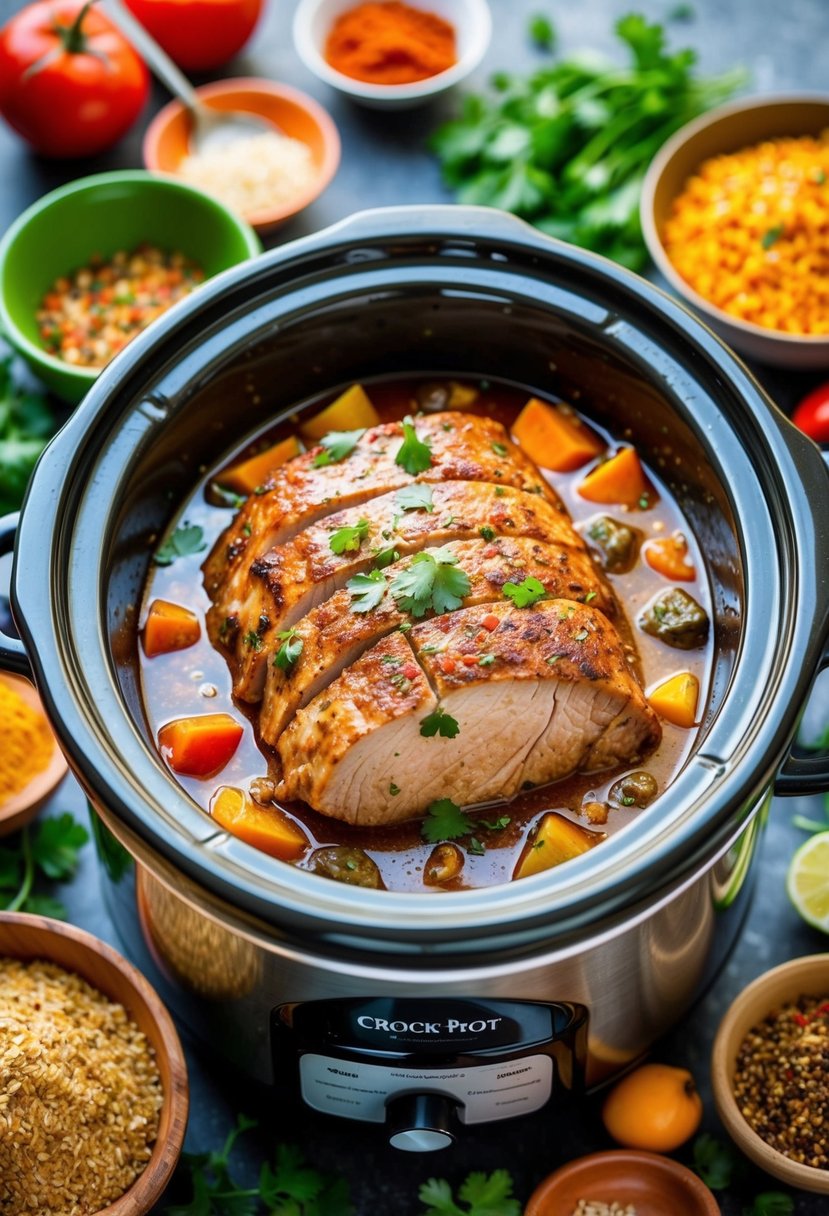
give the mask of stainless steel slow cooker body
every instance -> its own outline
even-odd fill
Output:
[[[581,1002],[590,1009],[592,1078],[629,1061],[685,1010],[738,932],[757,835],[757,814],[776,777],[780,790],[804,792],[829,786],[826,762],[787,755],[798,716],[817,669],[827,662],[828,479],[818,451],[777,412],[739,361],[686,311],[640,279],[594,256],[548,239],[498,212],[471,208],[396,208],[364,214],[221,275],[160,321],[109,367],[40,461],[19,523],[12,601],[25,648],[4,640],[0,656],[7,667],[32,668],[70,761],[105,824],[138,862],[137,881],[121,864],[110,867],[109,905],[127,944],[194,1028],[254,1075],[272,1077],[271,1011],[284,1003],[385,994],[431,999],[464,995]],[[347,888],[274,861],[221,832],[176,784],[158,757],[142,714],[136,672],[137,610],[154,538],[204,466],[243,441],[250,431],[304,399],[359,379],[418,369],[502,378],[532,389],[560,393],[635,442],[672,488],[700,539],[713,591],[717,652],[713,685],[693,754],[670,789],[624,833],[558,871],[492,889],[426,896]]]

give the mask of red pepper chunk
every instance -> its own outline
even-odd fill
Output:
[[[402,669],[402,673],[407,680],[414,680],[420,675],[420,668],[414,663],[406,663]]]
[[[481,622],[481,627],[492,633],[498,626],[500,622],[500,618],[496,615],[491,613],[485,616]]]
[[[243,726],[227,713],[218,713],[178,719],[168,723],[158,731],[158,741],[162,754],[172,769],[179,774],[203,778],[212,777],[223,769],[235,753],[243,734]]]

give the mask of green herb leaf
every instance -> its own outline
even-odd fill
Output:
[[[724,1190],[730,1185],[738,1159],[735,1152],[730,1146],[718,1140],[708,1133],[702,1133],[694,1142],[693,1148],[694,1170],[711,1190]]]
[[[65,812],[60,815],[39,820],[33,835],[31,845],[33,860],[47,878],[54,880],[67,880],[73,876],[77,867],[79,850],[89,841],[89,833],[85,827],[76,821],[70,813]]]
[[[364,434],[366,427],[358,430],[339,432],[331,432],[320,440],[320,445],[323,450],[316,455],[313,461],[313,466],[317,468],[339,463],[346,459],[355,448]]]
[[[545,14],[535,14],[530,19],[528,30],[531,41],[539,48],[549,52],[554,48],[557,38],[555,29],[551,20]]]
[[[56,422],[44,396],[38,393],[26,391],[16,379],[13,370],[13,355],[0,359],[0,515],[17,510],[21,504],[33,469],[48,440],[56,429]]]
[[[479,533],[485,541],[490,542],[494,539],[496,534],[494,529],[488,525],[484,525],[479,529]]]
[[[520,1216],[521,1204],[512,1196],[513,1181],[507,1170],[497,1170],[489,1175],[478,1172],[469,1174],[458,1190],[458,1203],[453,1197],[449,1183],[442,1179],[430,1179],[420,1187],[418,1198],[427,1207],[421,1216]]]
[[[454,840],[469,834],[474,828],[473,822],[451,799],[445,798],[434,802],[426,809],[426,815],[421,824],[421,834],[428,843],[437,843],[448,840]]]
[[[391,796],[395,796],[399,795],[400,791],[400,787],[393,782],[391,782],[389,786],[389,793]]]
[[[468,575],[457,566],[457,557],[447,546],[432,552],[425,551],[415,555],[406,569],[397,574],[390,584],[390,590],[400,608],[415,617],[422,617],[430,608],[437,614],[456,610],[470,591],[471,585]]]
[[[403,468],[410,475],[415,476],[431,467],[432,461],[432,455],[428,441],[421,441],[417,436],[415,426],[411,417],[407,416],[402,423],[404,439],[395,457],[395,463]]]
[[[785,227],[782,223],[767,230],[763,235],[761,239],[761,245],[764,250],[768,250],[785,234]]]
[[[496,659],[496,655],[492,653],[488,653],[479,657],[477,665],[486,667],[495,663]]]
[[[395,505],[401,510],[405,512],[409,511],[424,510],[430,513],[434,511],[433,500],[433,491],[430,485],[422,483],[416,483],[399,490],[395,496]]]
[[[755,1197],[750,1207],[743,1207],[743,1216],[790,1216],[795,1210],[794,1200],[787,1194],[780,1192],[764,1192]]]
[[[381,570],[399,560],[400,556],[399,551],[392,546],[389,546],[381,549],[374,550],[374,570]]]
[[[460,733],[459,723],[439,705],[433,712],[420,721],[420,736],[431,737],[438,735],[444,738],[453,739]]]
[[[361,517],[354,526],[344,526],[334,531],[329,538],[329,546],[334,554],[341,555],[347,552],[357,552],[369,533],[370,525],[368,520]]]
[[[273,658],[273,666],[287,672],[291,670],[298,660],[303,650],[304,642],[302,638],[297,635],[297,630],[293,628],[289,630],[277,632],[277,638],[283,642]]]
[[[546,597],[547,593],[542,583],[534,577],[527,577],[519,584],[508,582],[504,584],[502,590],[505,597],[510,599],[516,607],[521,608],[529,607]]]
[[[185,523],[175,529],[157,549],[153,559],[156,565],[163,566],[170,566],[177,558],[194,555],[206,549],[203,530],[200,526]]]
[[[351,596],[351,611],[357,613],[366,613],[379,605],[385,595],[386,587],[386,580],[381,570],[375,569],[366,574],[356,574],[345,585]]]

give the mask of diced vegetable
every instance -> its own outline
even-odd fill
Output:
[[[207,778],[213,776],[223,769],[235,753],[243,734],[243,726],[226,712],[177,719],[168,723],[158,731],[158,740],[163,756],[175,772],[200,778]]]
[[[534,836],[528,844],[515,870],[514,878],[523,878],[545,871],[585,853],[606,838],[606,833],[591,831],[582,827],[560,814],[552,812],[544,815]]]
[[[643,770],[639,770],[626,775],[612,785],[609,792],[609,797],[616,802],[624,806],[635,806],[640,809],[647,807],[658,794],[658,784],[653,775]]]
[[[308,864],[311,871],[327,878],[347,884],[382,890],[384,886],[379,869],[374,861],[360,848],[336,845],[318,849],[311,856]]]
[[[635,449],[631,447],[624,447],[612,457],[600,464],[588,474],[578,487],[579,494],[589,501],[608,504],[619,504],[631,508],[648,509],[657,499],[656,492],[647,477]]]
[[[664,577],[676,581],[693,581],[696,575],[695,567],[689,559],[689,551],[686,538],[678,532],[669,537],[648,541],[643,550],[643,554],[648,565]]]
[[[685,650],[697,648],[704,645],[709,631],[709,621],[707,613],[697,601],[682,588],[671,588],[657,596],[638,618],[638,624],[643,631],[658,638],[672,647]]]
[[[380,417],[362,386],[355,383],[333,402],[319,413],[302,424],[300,428],[303,437],[309,441],[318,441],[332,431],[348,431],[375,426],[380,422]]]
[[[524,407],[512,427],[513,434],[522,448],[531,459],[545,468],[555,471],[568,472],[577,469],[603,452],[606,446],[575,413],[546,403],[536,398],[531,398]]]
[[[211,803],[210,809],[214,820],[233,835],[263,852],[286,861],[294,860],[303,854],[309,843],[307,837],[293,821],[278,808],[260,806],[243,790],[232,787],[224,787],[218,791]]]
[[[428,885],[440,885],[450,881],[455,878],[461,873],[464,863],[464,857],[460,848],[455,844],[444,842],[434,848],[427,861],[424,870],[424,882]]]
[[[618,522],[609,516],[604,515],[592,519],[587,526],[586,533],[587,538],[598,551],[601,557],[603,568],[610,573],[625,573],[632,569],[636,562],[642,535],[640,530]]]
[[[294,457],[300,454],[302,447],[296,436],[289,436],[266,450],[234,466],[222,473],[218,479],[220,485],[242,495],[249,495],[266,482],[273,471]]]
[[[696,676],[689,672],[683,672],[672,677],[653,690],[648,699],[652,708],[665,719],[675,725],[687,728],[695,724],[699,690],[699,682]]]
[[[153,657],[157,655],[185,649],[195,644],[199,639],[201,631],[198,618],[191,610],[181,605],[161,599],[154,599],[150,606],[143,634],[143,647],[147,657]]]
[[[450,409],[466,409],[478,399],[479,390],[473,386],[454,381],[427,381],[418,386],[415,394],[418,405],[424,412],[435,412]]]

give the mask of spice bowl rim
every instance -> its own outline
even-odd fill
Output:
[[[97,1210],[96,1216],[139,1216],[149,1212],[162,1195],[173,1175],[182,1150],[189,1111],[189,1089],[186,1063],[178,1033],[169,1012],[156,991],[142,973],[109,944],[76,925],[29,913],[0,911],[0,957],[45,960],[80,976],[111,1000],[123,1005],[134,1022],[139,1025],[134,1007],[141,1006],[148,1022],[152,1022],[153,1034],[140,1027],[152,1046],[164,1081],[158,1134],[145,1167],[123,1194],[103,1208]],[[120,980],[122,991],[119,996],[113,996],[102,973]]]
[[[733,1076],[737,1053],[746,1033],[782,1001],[794,999],[803,994],[813,977],[829,991],[829,952],[802,956],[787,961],[760,974],[732,1001],[720,1023],[714,1041],[711,1060],[711,1075],[714,1100],[720,1119],[737,1147],[761,1169],[791,1186],[815,1193],[829,1194],[829,1171],[795,1162],[766,1142],[748,1123],[740,1112],[733,1090]]]
[[[582,1175],[588,1180],[590,1172],[603,1166],[612,1170],[615,1166],[619,1177],[635,1176],[639,1182],[648,1171],[655,1177],[669,1177],[681,1187],[689,1201],[694,1207],[695,1216],[720,1216],[720,1207],[714,1195],[704,1182],[686,1166],[663,1154],[637,1149],[611,1149],[597,1151],[566,1163],[542,1180],[533,1192],[524,1210],[524,1216],[568,1216],[560,1207],[552,1208],[551,1203],[560,1204],[565,1198],[575,1206],[576,1200],[570,1197],[570,1184]],[[658,1187],[654,1183],[654,1196],[658,1195]],[[625,1203],[623,1197],[616,1202]]]
[[[328,31],[334,18],[354,5],[354,0],[300,0],[295,12],[292,29],[295,49],[304,66],[321,80],[362,105],[384,109],[409,108],[429,101],[465,79],[478,67],[488,50],[492,34],[492,16],[487,0],[440,0],[440,4],[429,5],[428,0],[416,0],[412,6],[437,14],[452,23],[457,34],[469,40],[468,44],[455,63],[440,73],[420,80],[402,84],[379,84],[358,80],[335,69],[322,54],[322,40],[314,27],[325,9],[329,14]]]
[[[20,829],[33,819],[44,803],[55,791],[68,773],[68,764],[50,727],[50,735],[53,741],[53,749],[47,764],[43,769],[33,775],[23,787],[0,804],[0,838]],[[10,685],[27,704],[49,724],[43,705],[34,685],[23,677],[0,671],[0,681]]]
[[[211,215],[244,251],[244,255],[224,259],[223,272],[262,252],[261,243],[250,225],[212,196],[172,176],[151,173],[141,167],[108,171],[76,178],[38,198],[14,220],[0,239],[0,333],[49,388],[70,404],[77,404],[97,379],[102,369],[71,364],[48,352],[29,337],[19,322],[19,304],[7,298],[7,264],[17,243],[30,226],[41,222],[44,214],[77,197],[120,189],[129,192],[129,205],[134,208],[142,199],[145,206],[147,191],[175,192],[182,200],[186,199],[203,213]],[[71,267],[50,264],[51,276],[68,273]],[[100,234],[90,233],[87,259],[96,251],[95,240]]]
[[[341,143],[338,129],[327,109],[307,93],[290,85],[256,76],[226,78],[195,87],[194,92],[201,102],[209,104],[212,98],[256,95],[286,103],[304,111],[318,131],[322,153],[321,160],[308,187],[283,204],[236,217],[258,232],[264,233],[294,217],[315,201],[329,186],[338,169],[341,155]],[[155,176],[161,175],[170,180],[189,186],[177,172],[178,159],[175,167],[166,163],[159,153],[160,143],[167,130],[188,109],[179,99],[172,99],[154,116],[147,128],[142,141],[142,157],[145,167]],[[268,118],[259,111],[240,104],[238,109]]]
[[[675,269],[667,254],[662,240],[657,209],[658,198],[666,175],[679,166],[685,180],[698,169],[703,160],[793,132],[775,131],[764,126],[760,119],[782,116],[789,107],[813,107],[826,109],[826,127],[829,128],[829,92],[808,91],[779,94],[762,93],[735,99],[714,108],[685,124],[668,139],[651,161],[644,178],[640,199],[640,219],[643,236],[651,258],[672,289],[698,313],[707,324],[740,353],[772,365],[795,368],[829,368],[829,335],[795,334],[765,327],[730,314],[696,291]],[[733,137],[732,121],[741,117],[753,120],[745,136]],[[693,151],[698,140],[710,135],[708,150],[699,155]],[[720,129],[720,140],[712,137]]]

